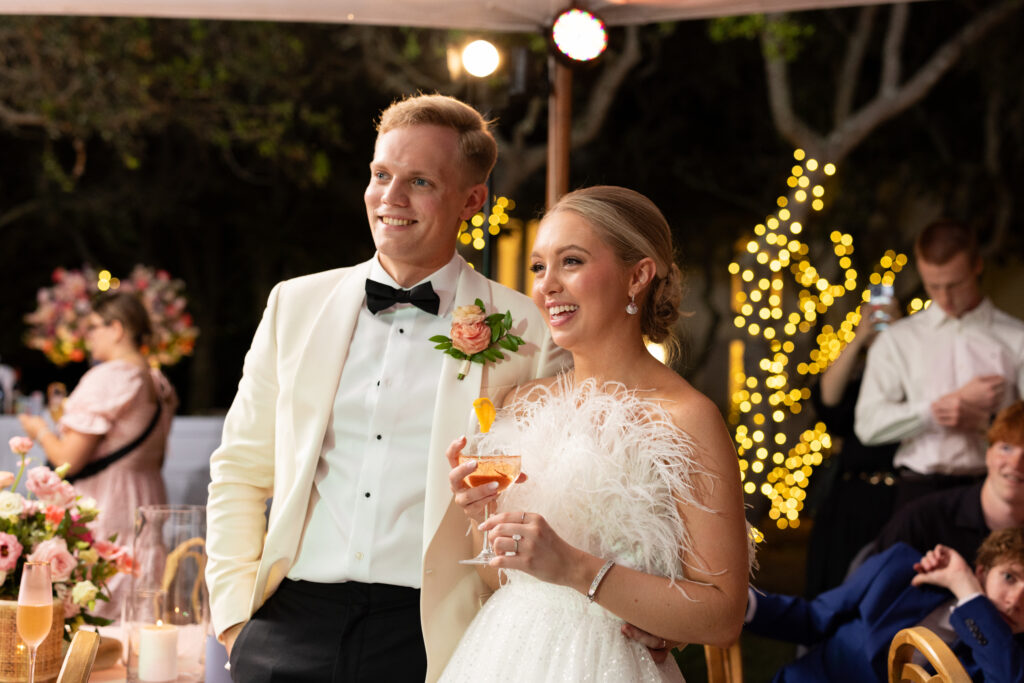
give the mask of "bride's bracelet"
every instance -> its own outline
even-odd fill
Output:
[[[596,599],[596,593],[600,585],[607,573],[615,563],[613,560],[608,560],[597,573],[592,582],[586,596],[590,602],[594,602]]]

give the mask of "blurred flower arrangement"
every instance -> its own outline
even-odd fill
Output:
[[[133,561],[129,550],[116,544],[116,539],[95,539],[86,525],[100,515],[93,499],[79,497],[71,484],[63,479],[65,465],[55,471],[43,466],[25,470],[31,459],[25,456],[34,444],[28,437],[12,437],[8,445],[21,460],[19,473],[0,472],[0,549],[0,599],[17,600],[24,561],[50,561],[55,601],[62,601],[66,628],[64,636],[69,637],[81,624],[108,625],[110,620],[90,615],[87,610],[94,610],[97,600],[109,601],[106,583],[115,573],[133,571]],[[30,496],[24,497],[15,491],[23,476]]]
[[[183,280],[172,279],[166,271],[136,264],[128,278],[121,280],[110,277],[109,273],[85,266],[80,270],[55,269],[52,275],[54,286],[40,288],[37,295],[37,309],[24,317],[29,328],[25,344],[42,352],[57,366],[86,359],[85,336],[86,319],[90,311],[90,299],[99,292],[114,289],[137,293],[151,317],[153,332],[150,346],[143,349],[152,362],[170,366],[192,353],[199,332],[186,308]]]

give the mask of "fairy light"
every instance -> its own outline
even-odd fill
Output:
[[[811,392],[805,385],[812,376],[824,372],[852,339],[861,317],[860,303],[867,300],[867,288],[859,284],[863,277],[853,266],[854,236],[836,228],[828,235],[835,267],[811,262],[809,246],[800,237],[804,228],[797,206],[821,212],[829,198],[828,179],[838,171],[834,164],[807,157],[806,151],[797,149],[787,182],[789,193],[776,199],[777,211],[753,227],[753,234],[738,245],[738,256],[727,268],[733,280],[733,324],[757,342],[749,348],[766,349],[760,358],[750,359],[754,370],[747,376],[743,356],[743,341],[735,340],[730,347],[730,423],[733,427],[744,492],[748,495],[763,495],[770,500],[769,517],[779,529],[798,528],[811,476],[831,450],[832,440],[825,424],[820,422],[800,431],[792,418],[801,414]],[[891,283],[907,263],[906,255],[889,249],[868,274],[868,282]],[[820,324],[833,305],[850,308],[853,301],[855,305],[838,324]],[[794,358],[797,334],[804,338],[816,330],[807,358]],[[908,307],[910,314],[924,309],[929,303],[915,298]]]
[[[507,197],[496,197],[489,215],[485,217],[484,212],[479,212],[466,221],[461,221],[458,237],[459,243],[469,246],[481,252],[486,246],[487,235],[495,237],[501,233],[502,227],[510,224],[509,212],[515,209],[515,202]]]

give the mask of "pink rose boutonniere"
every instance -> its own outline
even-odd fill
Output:
[[[513,322],[510,312],[486,315],[484,304],[480,299],[476,299],[473,305],[456,307],[454,311],[450,338],[443,335],[435,335],[428,340],[436,344],[435,348],[463,362],[460,366],[458,379],[462,380],[468,372],[470,362],[482,363],[495,362],[506,358],[498,346],[514,353],[525,343],[523,339],[510,333]]]

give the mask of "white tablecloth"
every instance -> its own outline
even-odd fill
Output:
[[[173,421],[163,471],[168,494],[168,502],[174,504],[194,504],[205,505],[207,498],[207,486],[209,482],[209,457],[220,443],[223,421],[222,417],[204,417],[176,416]],[[7,442],[12,436],[24,435],[16,416],[0,415],[0,469],[17,473],[19,459],[8,449]],[[46,460],[38,445],[29,454],[33,459],[33,466]],[[25,493],[23,483],[18,490]]]

